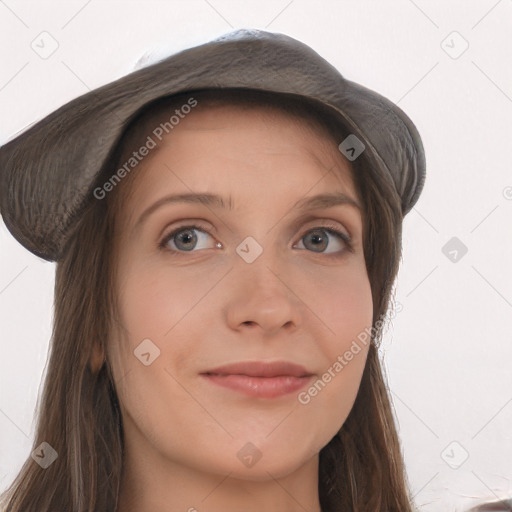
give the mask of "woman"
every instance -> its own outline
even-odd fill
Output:
[[[33,453],[5,495],[6,510],[153,512],[177,510],[415,511],[408,487],[400,446],[377,351],[400,258],[402,220],[421,194],[425,173],[423,146],[414,125],[400,109],[381,96],[347,80],[307,46],[286,36],[259,31],[238,31],[206,44],[180,53],[71,101],[0,149],[0,205],[3,219],[14,236],[33,253],[57,263],[54,328]]]

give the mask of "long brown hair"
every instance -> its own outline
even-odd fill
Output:
[[[94,341],[108,354],[108,340],[113,328],[123,328],[118,317],[116,262],[116,244],[123,201],[136,175],[136,170],[126,177],[101,201],[92,195],[62,258],[57,262],[54,299],[54,317],[49,360],[40,401],[36,407],[37,422],[33,449],[47,441],[59,456],[47,469],[43,469],[29,456],[16,478],[2,496],[6,512],[116,511],[123,468],[123,424],[109,357],[96,367],[91,362]],[[382,320],[392,304],[392,288],[401,258],[402,214],[400,197],[380,167],[383,163],[367,149],[351,165],[355,184],[364,207],[363,220],[364,255],[373,298],[373,322],[372,337],[359,390],[351,412],[337,434],[320,452],[319,477],[319,498],[323,512],[409,512],[416,510],[409,489],[398,435],[378,352],[383,330]],[[96,187],[112,175],[141,117],[149,112],[178,107],[192,95],[201,106],[234,104],[244,107],[267,106],[296,117],[302,123],[307,122],[338,145],[352,130],[330,108],[303,97],[244,89],[191,91],[159,100],[132,118],[97,178]]]

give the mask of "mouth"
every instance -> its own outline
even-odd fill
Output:
[[[296,392],[307,384],[314,375],[302,366],[289,362],[284,361],[272,362],[257,361],[251,362],[237,363],[223,366],[199,374],[211,383],[254,397],[272,398]]]

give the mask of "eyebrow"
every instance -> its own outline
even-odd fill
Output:
[[[196,204],[201,204],[218,209],[224,209],[228,208],[231,212],[234,208],[234,204],[231,196],[228,197],[227,206],[222,196],[216,194],[204,193],[184,193],[166,196],[160,199],[147,208],[140,216],[133,228],[132,232],[138,230],[145,220],[154,212],[162,206],[175,203]],[[334,206],[343,205],[351,206],[362,211],[362,208],[358,201],[343,193],[340,192],[336,193],[328,193],[311,196],[300,199],[292,206],[291,210],[300,212],[304,211],[329,208]]]

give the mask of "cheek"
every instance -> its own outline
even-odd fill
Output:
[[[120,348],[117,361],[122,361],[124,371],[130,367],[137,372],[144,369],[134,354],[134,350],[147,338],[158,347],[159,355],[150,368],[170,368],[174,370],[190,364],[190,353],[196,351],[202,337],[190,335],[201,325],[200,319],[209,313],[211,305],[205,295],[215,282],[212,278],[211,272],[207,275],[198,272],[194,275],[181,271],[170,272],[168,268],[163,270],[139,265],[136,269],[132,269],[120,292],[120,317],[126,332],[114,345]]]
[[[321,426],[317,427],[321,432],[317,438],[325,442],[331,439],[346,420],[351,411],[359,389],[366,362],[369,347],[373,313],[372,297],[370,284],[365,273],[332,281],[321,290],[321,303],[317,301],[316,310],[328,330],[322,329],[327,335],[316,338],[318,349],[322,352],[324,363],[322,371],[314,381],[296,398],[310,417],[321,418]]]
[[[140,268],[137,272],[133,272],[123,288],[120,298],[121,317],[128,330],[133,341],[147,337],[163,340],[167,338],[174,327],[183,317],[189,313],[204,293],[204,282],[199,279],[187,279],[181,272],[159,272],[155,269],[146,269]]]
[[[171,275],[168,271],[165,276],[158,270],[140,267],[133,269],[120,290],[119,303],[121,321],[126,332],[118,332],[111,344],[111,357],[118,396],[125,414],[144,429],[146,435],[156,440],[159,434],[154,425],[169,425],[169,432],[175,431],[177,436],[186,426],[180,424],[181,416],[171,419],[169,415],[169,397],[172,397],[173,412],[190,406],[190,398],[173,378],[175,365],[169,363],[186,359],[191,349],[191,340],[179,335],[180,329],[187,324],[187,314],[198,300],[199,287],[176,274]],[[156,353],[153,346],[145,342],[151,363],[147,366],[133,353],[143,354],[138,348],[142,341],[148,339],[157,347]],[[154,392],[157,390],[167,390],[164,392]]]
[[[323,279],[317,282],[317,294],[312,295],[311,308],[322,320],[332,336],[328,336],[332,348],[342,348],[350,340],[366,328],[371,326],[373,315],[373,308],[372,291],[364,262],[354,262],[354,264],[346,267],[339,272],[331,272]]]
[[[369,346],[373,315],[373,304],[371,287],[364,265],[356,264],[345,272],[334,273],[322,284],[312,310],[322,319],[325,335],[316,339],[325,357],[325,372],[320,377],[328,390],[322,387],[323,403],[342,403],[341,411],[345,411],[355,398],[365,365]]]

